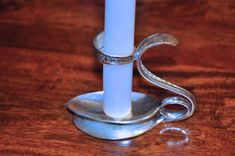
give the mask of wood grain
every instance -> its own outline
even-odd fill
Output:
[[[79,94],[102,89],[102,65],[98,64],[93,55],[92,38],[103,29],[103,23],[104,1],[90,0],[68,0],[64,1],[50,0],[31,1],[27,0],[0,0],[0,139],[0,155],[70,155],[172,155],[214,155],[231,156],[235,155],[235,39],[235,5],[234,0],[137,0],[136,39],[136,44],[146,36],[158,32],[174,34],[180,41],[180,46],[173,48],[164,46],[155,48],[149,51],[144,57],[145,64],[156,74],[193,92],[197,100],[197,111],[193,117],[184,121],[160,125],[144,135],[133,139],[121,141],[106,141],[90,137],[77,130],[72,123],[71,116],[67,111],[64,104],[71,98]],[[135,69],[134,73],[133,90],[141,91],[161,98],[170,94],[166,91],[147,85]],[[159,133],[168,126],[177,127],[187,132],[187,136],[175,131],[171,131],[161,134]],[[184,142],[176,141],[184,138],[188,136],[188,141]]]

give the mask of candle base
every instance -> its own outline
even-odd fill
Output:
[[[142,134],[146,132],[154,127],[158,124],[162,122],[166,122],[175,121],[183,119],[189,115],[191,111],[192,107],[188,103],[183,101],[180,97],[167,98],[161,101],[154,98],[143,93],[136,92],[132,92],[132,109],[130,114],[126,118],[114,119],[106,115],[103,111],[103,92],[101,91],[99,92],[94,92],[81,95],[75,97],[68,102],[67,105],[68,110],[73,113],[73,121],[76,127],[85,133],[92,136],[103,139],[111,140],[115,140],[131,138]],[[164,107],[168,105],[181,105],[182,110],[176,111],[171,111]]]
[[[126,112],[121,112],[121,116],[120,114],[119,116],[120,112],[119,113],[118,116],[116,112],[112,112],[108,110],[108,112],[105,108],[104,106],[103,109],[103,110],[106,115],[114,119],[115,120],[120,120],[128,118],[131,116],[131,109],[130,109]]]

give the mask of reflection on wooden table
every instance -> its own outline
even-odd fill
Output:
[[[104,1],[90,0],[71,0],[63,1],[49,0],[34,1],[20,0],[16,1],[8,0],[1,0],[0,5],[0,128],[0,155],[117,155],[217,155],[230,156],[234,155],[235,133],[235,93],[235,28],[235,6],[233,0],[194,1],[182,0],[137,0],[136,39],[136,44],[147,36],[159,32],[172,34],[180,40],[180,45],[174,48],[162,46],[154,49],[148,55],[144,56],[145,65],[162,78],[175,83],[193,92],[197,100],[197,112],[188,120],[167,124],[161,124],[144,135],[130,140],[114,141],[107,141],[93,138],[77,130],[72,123],[71,116],[67,111],[64,104],[72,97],[88,92],[102,90],[102,66],[94,59],[92,41],[95,34],[103,29],[103,23]],[[143,92],[161,98],[170,95],[170,93],[146,84],[135,69],[133,83],[133,90]]]

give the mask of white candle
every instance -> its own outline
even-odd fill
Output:
[[[135,10],[136,0],[105,0],[105,31],[104,48],[104,52],[110,55],[127,56],[133,52],[134,42],[134,37],[135,15]],[[103,102],[104,100],[103,106],[104,112],[109,116],[113,118],[122,118],[128,115],[131,111],[131,101],[132,83],[133,63],[123,65],[103,65],[103,81],[104,97]]]

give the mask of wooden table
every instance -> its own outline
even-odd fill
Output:
[[[198,156],[207,155],[220,155],[224,156],[235,155],[235,45],[235,2],[231,0],[193,0],[137,0],[136,39],[136,44],[149,35],[158,32],[174,34],[180,41],[180,45],[174,48],[165,46],[155,48],[144,57],[145,64],[156,74],[189,90],[196,96],[197,104],[197,110],[193,117],[183,121],[173,123],[161,124],[144,135],[133,139],[121,141],[105,141],[88,136],[76,129],[72,122],[72,117],[66,109],[64,104],[71,98],[77,95],[102,89],[102,66],[94,59],[92,41],[96,33],[103,30],[104,0],[66,0],[62,1],[52,0],[29,1],[25,0],[0,0],[0,7],[0,149],[0,155],[103,155],[194,155]],[[135,67],[133,82],[133,90],[144,92],[160,98],[170,95],[167,91],[151,86],[142,79]],[[160,134],[168,127],[185,131],[186,135],[174,130]]]

